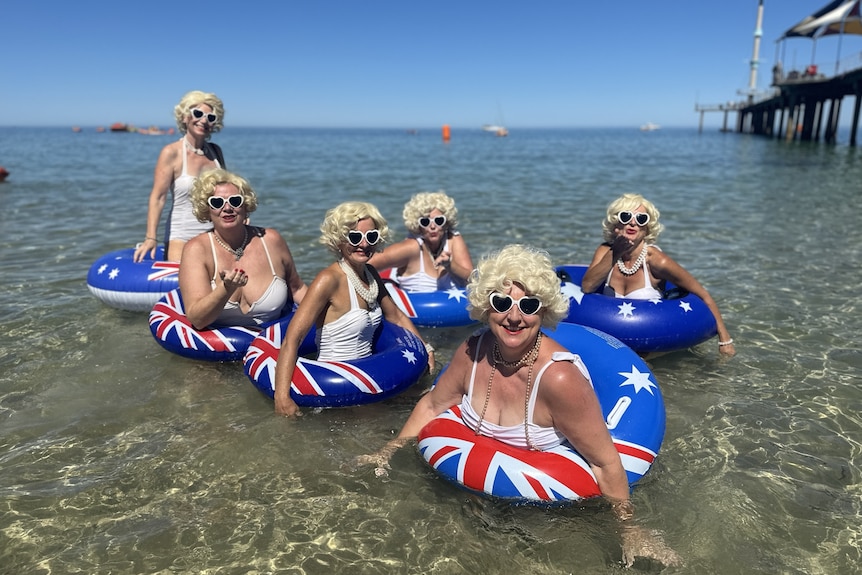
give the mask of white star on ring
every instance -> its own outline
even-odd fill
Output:
[[[619,386],[629,385],[633,386],[636,394],[642,389],[646,389],[651,395],[654,395],[652,388],[657,386],[649,380],[650,374],[649,372],[640,372],[636,366],[632,365],[631,372],[619,372],[619,375],[623,376],[627,379]]]
[[[619,310],[618,314],[624,317],[633,317],[633,311],[636,309],[631,302],[625,302],[618,307]]]

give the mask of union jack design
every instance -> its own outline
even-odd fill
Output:
[[[279,351],[279,346],[274,342],[281,342],[286,328],[279,322],[264,329],[253,341],[249,347],[244,358],[245,371],[253,380],[270,389],[274,389],[275,369]]]
[[[157,281],[178,274],[179,268],[179,262],[158,261],[153,263],[152,268],[154,271],[147,275],[147,281]]]
[[[259,333],[252,329],[241,327],[233,327],[198,330],[194,328],[186,317],[181,297],[178,290],[172,290],[156,303],[149,317],[150,329],[157,340],[170,350],[182,354],[182,350],[192,350],[216,353],[233,354],[246,351],[237,341],[237,335],[249,342]]]
[[[412,302],[409,295],[403,290],[392,282],[386,282],[386,288],[392,298],[396,304],[406,315],[412,319],[414,319],[418,317],[417,311]]]
[[[318,381],[321,377],[321,370],[329,376],[350,384],[360,393],[378,394],[384,391],[374,378],[361,368],[346,362],[324,362],[302,358],[297,361],[290,387],[294,393],[304,396],[315,396],[322,397],[327,395],[327,391]],[[274,390],[275,370],[280,347],[276,342],[282,342],[286,327],[279,323],[266,328],[250,345],[244,360],[247,374],[255,381]]]
[[[566,443],[547,451],[531,451],[509,445],[488,437],[477,435],[463,423],[459,406],[455,406],[430,422],[419,434],[419,450],[427,462],[443,476],[471,490],[498,497],[550,503],[597,496],[601,494],[594,475],[585,460]],[[646,473],[656,456],[655,452],[635,444],[614,440],[615,445],[620,452],[623,465],[629,474],[631,484]]]

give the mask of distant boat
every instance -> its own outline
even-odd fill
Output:
[[[494,133],[497,137],[503,137],[508,136],[508,130],[504,127],[500,125],[493,125],[487,124],[482,126],[482,130],[488,132]]]
[[[660,129],[660,125],[649,122],[640,126],[640,131],[654,131]]]
[[[137,131],[138,133],[146,135],[153,135],[158,136],[173,133],[173,130],[163,130],[156,126],[151,126],[148,128],[139,128]]]
[[[9,172],[5,167],[1,166],[0,167],[0,182],[2,182],[6,179],[9,174]]]
[[[506,137],[509,133],[505,125],[505,121],[503,117],[502,108],[498,100],[497,105],[497,116],[495,124],[486,124],[482,126],[482,130],[493,134],[498,137]]]
[[[110,127],[110,131],[115,132],[125,132],[129,131],[128,129],[128,125],[123,123],[118,122],[113,124]]]

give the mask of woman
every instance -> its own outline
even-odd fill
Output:
[[[244,223],[257,206],[256,194],[247,181],[239,176],[221,169],[206,172],[196,180],[191,192],[191,204],[198,221],[212,223],[212,230],[190,240],[184,247],[184,257],[180,265],[179,282],[187,317],[195,328],[201,329],[210,325],[224,325],[256,327],[279,318],[289,311],[293,302],[301,302],[307,289],[297,272],[291,253],[286,243],[275,229],[251,226]]]
[[[370,263],[378,269],[396,268],[397,272],[390,278],[396,280],[406,292],[429,292],[465,286],[473,267],[471,257],[465,241],[457,229],[457,210],[453,199],[443,191],[418,193],[403,208],[403,222],[412,236],[374,255]]]
[[[454,405],[460,404],[464,424],[482,434],[524,449],[547,450],[567,440],[588,462],[604,497],[610,501],[617,517],[622,521],[630,519],[633,513],[627,477],[604,420],[601,408],[580,357],[571,353],[540,331],[543,326],[553,328],[568,312],[568,301],[560,292],[558,279],[546,253],[519,245],[510,245],[480,262],[467,287],[472,319],[486,323],[487,328],[470,337],[456,350],[448,367],[440,376],[434,388],[418,402],[398,436],[376,455],[360,458],[360,463],[374,463],[386,467],[390,455],[420,431],[429,421]],[[676,561],[675,554],[657,541],[647,541],[645,531],[627,527],[624,531],[624,557],[628,563],[652,544],[648,553],[663,554],[666,562]]]
[[[388,224],[374,205],[363,202],[346,202],[328,211],[322,224],[320,242],[329,248],[339,259],[319,273],[309,287],[305,298],[288,326],[277,361],[275,377],[275,412],[282,415],[298,415],[298,406],[290,397],[290,385],[297,360],[299,347],[313,324],[317,329],[318,361],[333,361],[357,359],[371,355],[373,337],[383,319],[419,335],[409,318],[399,310],[382,283],[376,271],[368,263],[378,246],[389,234]],[[429,356],[429,368],[434,370],[433,347],[425,343]]]
[[[717,326],[719,353],[729,357],[735,354],[733,341],[725,325],[717,305],[706,289],[687,271],[654,244],[664,227],[659,221],[660,214],[654,205],[639,194],[626,194],[609,204],[603,224],[603,231],[605,242],[598,247],[591,263],[583,277],[581,288],[584,293],[593,293],[604,285],[604,294],[612,297],[638,299],[661,299],[667,280],[701,298],[713,314]]]
[[[208,141],[213,133],[220,131],[223,126],[224,110],[222,102],[215,94],[192,91],[184,95],[174,110],[177,127],[182,136],[179,141],[167,145],[162,149],[155,168],[154,181],[149,200],[145,240],[136,248],[133,258],[135,262],[141,261],[147,254],[154,259],[158,242],[158,226],[168,193],[172,195],[172,205],[165,236],[165,260],[180,261],[184,244],[199,234],[209,230],[210,226],[196,219],[193,213],[189,195],[195,178],[205,170],[226,167],[220,147]]]

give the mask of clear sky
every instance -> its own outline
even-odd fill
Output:
[[[159,0],[5,0],[2,10],[0,104],[0,126],[106,126],[114,122],[172,127],[172,108],[192,88],[216,93],[225,102],[227,126],[328,127],[478,127],[486,123],[503,123],[509,127],[637,126],[649,121],[666,126],[697,126],[695,103],[716,104],[742,98],[737,92],[748,87],[758,0],[575,1],[571,0],[299,0],[182,2]],[[776,39],[799,20],[827,4],[827,0],[765,0],[758,89],[767,90],[776,56]],[[812,63],[812,40],[796,39],[784,43],[785,71]],[[839,56],[837,35],[817,42],[816,62],[831,70]],[[844,36],[840,51],[841,60],[862,53],[861,36]],[[706,125],[720,125],[720,114],[707,114]]]

